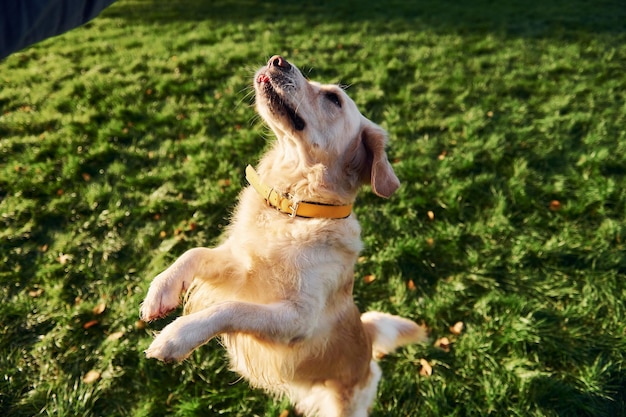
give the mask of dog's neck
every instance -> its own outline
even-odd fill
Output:
[[[352,204],[341,205],[321,203],[314,201],[303,201],[293,198],[291,195],[279,192],[273,186],[263,183],[259,175],[252,166],[248,165],[246,169],[246,178],[250,184],[265,201],[270,206],[292,217],[314,218],[343,219],[349,217],[352,211]]]
[[[291,195],[297,201],[307,201],[333,205],[349,205],[354,203],[360,183],[352,185],[354,181],[348,182],[346,176],[341,170],[342,163],[337,161],[336,165],[328,166],[323,163],[304,159],[292,149],[288,150],[276,142],[273,147],[259,163],[257,170],[262,182],[271,186],[278,192]]]

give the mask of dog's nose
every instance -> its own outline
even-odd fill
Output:
[[[288,70],[292,67],[291,66],[288,61],[281,56],[277,55],[273,55],[269,60],[268,63],[268,67],[277,67],[280,69],[284,70]]]

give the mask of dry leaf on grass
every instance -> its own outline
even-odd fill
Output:
[[[99,380],[101,376],[100,372],[95,370],[91,370],[87,372],[83,378],[83,382],[87,384],[91,384]]]
[[[284,410],[280,413],[279,417],[288,417],[289,415],[289,410]]]
[[[366,284],[368,284],[372,282],[376,279],[376,276],[372,274],[367,274],[369,275],[365,275],[363,279]]]
[[[222,188],[225,188],[230,186],[231,184],[231,180],[228,178],[224,179],[220,179],[217,181],[217,185]]]
[[[29,291],[28,295],[33,298],[39,297],[39,296],[43,294],[44,290],[43,288],[38,288],[30,291]]]
[[[98,315],[102,314],[106,309],[106,303],[102,302],[98,304],[92,309],[93,314]]]
[[[549,205],[549,209],[552,211],[559,211],[562,207],[560,201],[556,200],[552,200]]]
[[[108,342],[109,341],[113,341],[118,340],[124,336],[124,332],[120,331],[112,333],[107,337]]]
[[[449,328],[451,333],[458,336],[459,335],[463,332],[464,328],[464,323],[461,321],[459,321]]]
[[[432,367],[429,362],[425,359],[420,359],[420,363],[421,367],[419,373],[421,376],[425,376],[427,377],[431,376],[433,371]]]
[[[60,264],[64,265],[73,258],[72,257],[72,256],[68,254],[60,253],[58,257],[57,256],[57,260]]]
[[[451,347],[451,343],[449,339],[446,337],[441,337],[443,338],[439,338],[435,343],[435,346],[445,351],[446,352],[450,352]]]
[[[93,327],[99,323],[98,320],[92,320],[83,324],[83,328],[85,329],[89,329],[89,328]]]

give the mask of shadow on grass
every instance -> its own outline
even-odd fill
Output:
[[[109,17],[124,18],[130,23],[137,20],[149,23],[164,24],[180,21],[203,21],[208,20],[243,24],[261,20],[271,22],[288,18],[295,20],[304,20],[312,24],[333,21],[340,23],[367,22],[376,26],[383,25],[386,30],[402,31],[408,28],[421,27],[441,32],[483,33],[494,32],[516,37],[540,37],[565,36],[570,32],[607,33],[626,33],[626,3],[616,0],[601,0],[593,2],[582,0],[557,0],[549,2],[516,0],[508,2],[498,2],[490,0],[477,0],[466,2],[447,0],[428,0],[417,2],[409,2],[401,0],[360,2],[355,0],[339,1],[326,0],[301,2],[238,0],[209,2],[202,0],[185,0],[174,2],[164,2],[152,0],[130,0],[120,2],[106,12]]]
[[[553,411],[558,417],[573,416],[596,416],[600,415],[611,416],[623,416],[626,411],[626,402],[624,401],[626,390],[626,386],[624,386],[626,379],[623,374],[617,374],[609,383],[614,384],[615,388],[615,394],[614,398],[608,398],[579,390],[573,385],[555,378],[547,377],[536,378],[532,383],[531,394],[535,402],[541,409]]]

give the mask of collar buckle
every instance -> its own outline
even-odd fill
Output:
[[[289,206],[290,211],[291,209],[291,213],[287,214],[289,215],[289,217],[293,218],[297,215],[297,211],[300,203],[299,201],[297,202],[293,203],[290,205]]]

